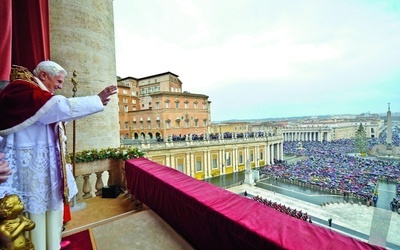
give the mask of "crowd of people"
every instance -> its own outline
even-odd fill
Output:
[[[201,140],[206,140],[233,139],[250,138],[261,137],[270,136],[274,135],[270,132],[263,132],[259,131],[261,132],[253,132],[239,133],[227,132],[221,133],[199,134],[183,134],[176,135],[174,134],[169,137],[173,141],[179,141],[194,140],[192,141]],[[159,142],[165,141],[160,137],[158,137],[157,140]]]
[[[264,199],[260,196],[257,195],[257,196],[252,197],[252,199],[263,204],[276,210],[280,212],[284,213],[293,217],[299,219],[312,223],[312,218],[307,213],[300,210],[293,209],[284,205],[280,203],[274,202],[272,200]]]
[[[337,192],[353,196],[367,201],[373,199],[379,179],[393,180],[397,182],[397,195],[396,200],[400,200],[400,161],[395,161],[381,160],[365,157],[359,157],[353,154],[355,151],[353,140],[349,139],[335,140],[337,141],[326,142],[304,141],[301,148],[298,147],[298,142],[284,142],[284,154],[301,157],[299,161],[292,163],[282,162],[278,162],[271,166],[267,166],[260,172],[275,178],[296,181],[325,190],[333,190]],[[368,147],[380,144],[386,144],[386,133],[381,134],[385,134],[379,138],[368,139]],[[395,128],[393,134],[393,141],[392,145],[397,146],[400,144],[400,130]]]

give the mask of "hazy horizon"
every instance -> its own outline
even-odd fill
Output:
[[[144,77],[169,71],[178,75],[183,84],[183,91],[208,95],[211,102],[211,118],[218,121],[238,119],[257,119],[285,117],[372,113],[386,113],[389,101],[393,112],[399,111],[400,55],[400,1],[372,1],[368,0],[346,1],[330,1],[306,0],[302,2],[262,0],[202,1],[162,0],[130,1],[116,0],[114,6],[117,74],[122,77]]]

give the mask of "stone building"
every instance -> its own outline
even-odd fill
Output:
[[[363,119],[358,118],[354,119],[332,120],[323,120],[316,122],[309,123],[305,122],[293,122],[285,126],[279,127],[285,141],[329,141],[343,139],[350,139],[354,137],[360,124],[364,127],[368,138],[378,138],[384,126],[384,123],[382,119],[375,118]]]
[[[119,115],[120,125],[120,137],[123,139],[142,139],[146,138],[153,139],[164,140],[168,138],[182,137],[189,134],[199,135],[208,133],[208,126],[210,122],[210,102],[207,95],[190,93],[186,91],[182,91],[182,83],[176,74],[169,72],[154,75],[141,78],[126,77],[118,80]]]
[[[155,162],[175,169],[188,175],[200,180],[232,173],[244,171],[248,162],[250,168],[254,169],[268,165],[273,165],[275,160],[283,160],[283,141],[281,135],[266,136],[268,134],[258,135],[258,134],[251,137],[235,138],[214,138],[208,137],[202,140],[195,140],[175,141],[155,143],[141,143],[137,145],[145,154],[145,157]]]
[[[233,133],[245,133],[250,131],[249,128],[249,122],[228,122],[226,123],[212,123],[210,126],[209,132],[212,134],[216,134]]]

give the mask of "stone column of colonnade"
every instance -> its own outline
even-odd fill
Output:
[[[190,161],[189,162],[190,168],[190,172],[188,174],[189,176],[194,177],[195,173],[195,163],[194,154],[190,152],[191,153],[188,153]]]
[[[113,1],[105,0],[87,0],[83,1],[73,0],[68,1],[52,0],[50,4],[50,22],[51,60],[56,61],[65,68],[68,72],[62,91],[57,92],[69,98],[73,96],[71,78],[74,70],[77,71],[78,90],[76,96],[96,95],[107,86],[112,84],[116,85],[115,43],[114,34],[113,7]],[[95,148],[117,147],[120,145],[119,134],[118,107],[118,100],[115,94],[103,112],[76,121],[76,151]],[[67,125],[67,133],[68,141],[67,146],[68,152],[72,152],[72,122]]]
[[[209,178],[211,177],[212,165],[211,157],[211,153],[208,149],[207,154],[207,168],[208,170],[206,175],[205,178]]]
[[[238,171],[238,148],[235,147],[232,152],[232,157],[233,171],[236,172]]]
[[[271,162],[274,163],[275,153],[274,144],[272,144],[271,147]]]
[[[203,162],[202,160],[204,171],[204,178],[208,178],[209,168],[207,153],[206,151],[203,151]]]
[[[323,132],[313,131],[315,132],[287,132],[283,133],[284,141],[317,141],[322,142],[323,138]],[[327,133],[327,140],[330,141],[330,133]]]
[[[280,158],[281,152],[280,143],[276,143],[278,144],[275,144],[276,148],[276,158],[277,160],[281,160],[281,156]]]
[[[244,150],[244,160],[245,168],[243,169],[247,170],[247,162],[249,158],[249,148],[246,146]]]
[[[169,155],[164,156],[166,157],[166,163],[165,161],[166,166],[171,166],[169,167],[173,168],[171,165],[171,163],[170,158],[173,156]]]
[[[255,162],[255,168],[259,167],[258,166],[259,158],[259,147],[255,147],[254,150],[254,157],[253,161]]]
[[[225,175],[226,173],[226,164],[227,166],[226,158],[225,149],[221,149],[223,150],[220,150],[220,154],[221,158],[219,159],[221,159],[222,167],[220,170],[221,175]]]
[[[223,173],[222,168],[223,170],[223,164],[224,164],[221,150],[218,150],[218,154],[219,162],[218,160],[219,164],[219,170],[221,176]]]
[[[190,153],[186,153],[185,158],[184,169],[183,173],[184,172],[189,176],[191,176],[191,164]]]

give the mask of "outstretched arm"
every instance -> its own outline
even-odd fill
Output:
[[[104,106],[106,106],[110,100],[112,95],[115,95],[117,92],[117,86],[111,85],[101,91],[98,95],[77,97],[73,98],[65,98],[64,96],[58,95],[54,96],[45,104],[49,106],[48,110],[39,118],[39,122],[46,124],[50,124],[55,122],[62,121],[66,122],[74,119],[78,119],[104,110]]]

